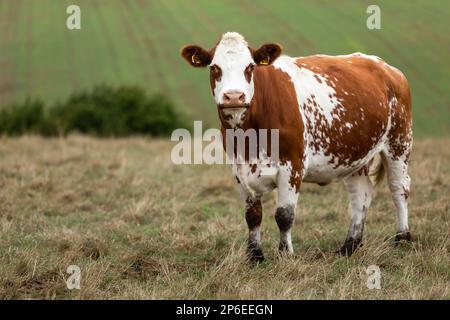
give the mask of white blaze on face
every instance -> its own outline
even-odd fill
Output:
[[[215,52],[213,59],[210,65],[217,65],[222,71],[221,79],[215,83],[214,96],[216,104],[223,104],[223,99],[224,93],[231,91],[238,91],[245,94],[245,103],[249,105],[254,93],[254,89],[253,76],[249,84],[245,77],[245,70],[250,64],[254,64],[254,62],[247,43],[241,34],[233,32],[228,32],[223,35],[221,40],[217,46]]]

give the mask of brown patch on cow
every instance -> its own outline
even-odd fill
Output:
[[[319,83],[322,83],[322,80],[317,76],[319,75],[314,75],[314,76]],[[329,97],[331,98],[332,97],[330,93]]]
[[[301,178],[302,178],[299,171],[295,169],[293,171],[292,169],[291,175],[289,181],[291,187],[295,188],[296,193],[299,193],[300,189],[301,182]]]
[[[261,225],[262,217],[262,207],[260,199],[256,199],[246,198],[246,209],[245,216],[249,230],[253,230]],[[254,263],[261,262],[265,259],[261,248],[259,243],[255,241],[254,237],[249,237],[248,242],[247,251],[247,255],[250,261]]]
[[[210,68],[210,83],[213,97],[215,95],[214,92],[216,86],[216,82],[217,82],[221,81],[222,73],[222,71],[220,67],[216,65],[212,65]]]
[[[211,63],[213,57],[210,53],[210,51],[206,50],[199,46],[195,45],[187,45],[183,47],[182,46],[181,53],[180,51],[182,57],[191,65],[195,67],[205,67]]]
[[[247,82],[249,83],[251,82],[251,78],[254,70],[254,66],[255,65],[251,64],[247,66],[244,72],[244,75]]]
[[[408,189],[404,188],[403,187],[404,192],[403,195],[406,201],[409,197],[410,191]]]
[[[250,230],[254,229],[256,227],[260,226],[262,219],[262,209],[261,200],[247,199],[246,202],[246,209],[245,216],[248,226]]]
[[[281,54],[282,50],[282,46],[278,44],[268,43],[270,44],[263,44],[260,48],[255,50],[256,49],[249,48],[251,52],[254,62],[259,65],[269,65],[273,63]]]

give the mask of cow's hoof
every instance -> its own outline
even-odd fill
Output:
[[[412,241],[412,237],[409,231],[407,231],[405,232],[397,233],[394,240],[396,245],[398,245],[401,241],[405,241],[410,242]]]
[[[351,237],[349,238],[347,238],[344,244],[337,253],[338,253],[343,256],[347,256],[347,257],[351,256],[358,247],[362,246],[361,239],[355,239]]]
[[[280,254],[284,254],[289,253],[289,247],[287,243],[285,242],[280,242],[278,248],[278,250]]]
[[[280,242],[279,246],[278,247],[278,258],[287,257],[293,257],[294,255],[293,250],[289,248],[288,244],[284,242]]]
[[[261,249],[259,248],[249,248],[247,254],[248,258],[251,263],[260,263],[264,261],[264,255]]]

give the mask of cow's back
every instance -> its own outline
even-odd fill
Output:
[[[343,56],[331,56],[319,55],[299,58],[281,57],[274,63],[274,67],[282,70],[289,74],[296,90],[298,103],[307,136],[306,149],[305,174],[304,181],[326,183],[345,176],[366,164],[383,146],[386,141],[400,135],[405,138],[410,133],[411,107],[408,83],[402,73],[377,57],[358,54]]]

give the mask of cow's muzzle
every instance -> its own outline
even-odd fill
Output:
[[[217,106],[220,111],[224,111],[228,110],[232,111],[234,109],[247,109],[251,106],[249,104],[231,105],[220,104]]]
[[[240,91],[236,90],[232,90],[225,93],[224,93],[222,98],[223,102],[222,105],[224,107],[235,107],[233,108],[241,107],[245,107],[246,105],[245,100],[246,102],[246,97],[244,93]]]

